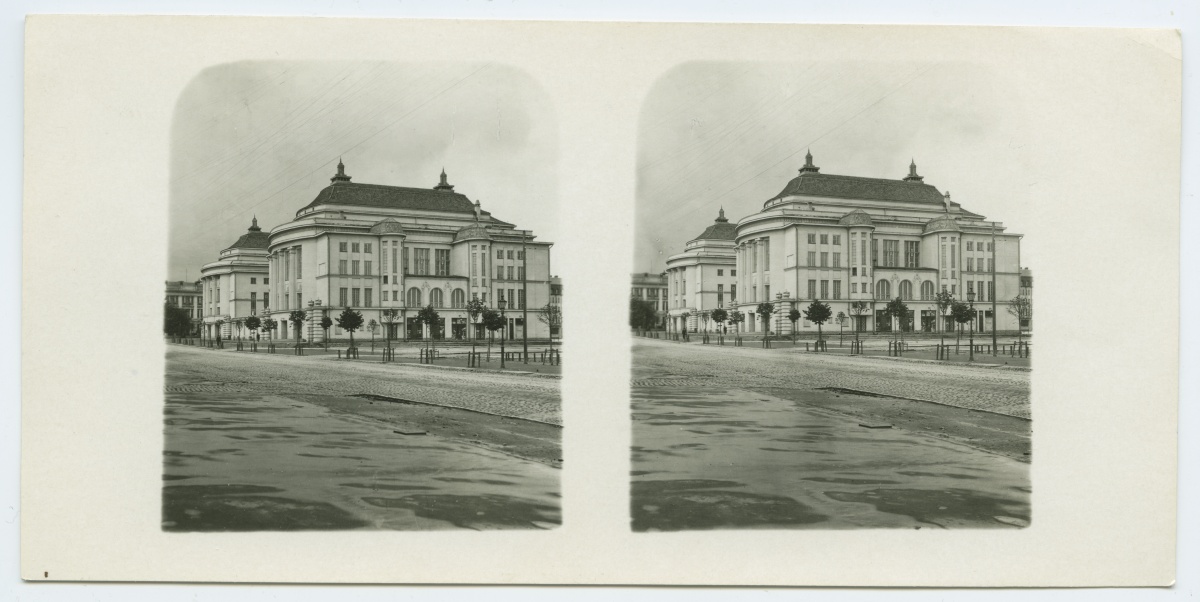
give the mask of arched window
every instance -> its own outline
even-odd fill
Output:
[[[912,285],[910,281],[906,280],[902,280],[899,285],[899,295],[901,299],[907,301],[912,300]]]
[[[890,300],[891,296],[890,285],[889,281],[881,279],[877,282],[876,289],[876,294],[875,296],[876,300]]]
[[[465,307],[465,292],[461,289],[456,288],[452,293],[452,308],[457,309],[461,309]]]
[[[413,287],[408,290],[406,304],[409,308],[415,308],[422,307],[422,293],[420,289],[415,287]]]
[[[930,301],[934,300],[935,293],[934,292],[934,285],[932,281],[927,280],[922,283],[921,290],[921,299],[924,301]]]
[[[435,288],[430,290],[429,301],[431,306],[435,308],[444,308],[443,291],[439,288]]]

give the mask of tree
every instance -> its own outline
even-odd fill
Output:
[[[505,327],[505,319],[499,312],[489,308],[485,308],[481,315],[481,321],[484,327],[489,333],[489,338],[488,353],[490,362],[490,356],[491,346],[494,340],[494,332]]]
[[[836,316],[836,320],[839,325],[839,346],[843,345],[842,344],[842,338],[844,330],[844,323],[847,316],[844,312],[839,311]]]
[[[433,344],[433,340],[437,334],[437,330],[441,323],[440,316],[431,304],[421,309],[416,316],[419,323],[425,324],[428,328],[429,334],[427,348],[432,348]]]
[[[1011,300],[1007,311],[1018,319],[1018,343],[1022,341],[1022,334],[1023,323],[1025,323],[1031,318],[1032,308],[1031,299],[1023,295],[1019,294]]]
[[[974,318],[974,310],[968,304],[955,300],[951,306],[951,317],[958,325],[957,331],[956,352],[961,341],[962,325],[966,323],[971,322]]]
[[[903,329],[903,322],[908,318],[908,310],[907,306],[899,296],[886,303],[883,314],[890,319],[894,317],[897,321],[897,327],[894,333],[894,340],[898,340],[899,331]]]
[[[553,350],[553,339],[555,326],[561,325],[561,309],[558,304],[548,303],[538,311],[537,317],[540,321],[548,326],[549,334],[549,341],[550,349]]]
[[[328,337],[329,339],[328,329],[332,326],[334,322],[329,316],[326,315],[321,317],[320,323],[320,327],[322,328],[326,351],[328,348]]]
[[[301,338],[301,327],[303,322],[307,319],[307,313],[303,310],[292,310],[289,315],[289,319],[293,325],[295,333],[295,339],[298,340]]]
[[[367,324],[367,328],[371,334],[371,348],[373,353],[374,346],[374,342],[375,334],[378,328],[379,324],[372,318]]]
[[[755,313],[760,316],[764,330],[764,347],[766,346],[769,339],[770,329],[770,316],[775,312],[775,308],[773,304],[768,302],[761,302],[756,308]]]
[[[644,331],[653,327],[657,322],[657,316],[654,304],[646,300],[630,297],[630,325],[632,329]]]
[[[715,324],[722,325],[729,319],[729,315],[727,311],[721,308],[718,308],[711,311],[711,318]]]
[[[822,325],[831,318],[832,314],[831,307],[827,304],[823,303],[818,300],[814,300],[804,311],[804,317],[809,321],[818,324],[818,343],[823,339]]]
[[[851,302],[849,309],[850,313],[855,317],[855,340],[859,341],[859,333],[861,329],[861,317],[870,312],[870,305],[865,301],[860,300]]]
[[[480,317],[487,309],[486,304],[477,297],[467,303],[466,308],[473,329],[477,325],[483,326]],[[476,333],[472,332],[470,335],[473,342],[476,337]],[[474,349],[474,341],[473,346]]]
[[[349,308],[345,308],[336,320],[338,327],[349,332],[350,336],[350,348],[354,349],[354,332],[363,326],[363,317],[360,313]]]
[[[278,327],[278,323],[274,320],[266,320],[262,325],[262,329],[268,332],[269,340],[273,340],[273,333]]]
[[[390,342],[392,335],[392,326],[396,321],[399,316],[399,311],[395,308],[386,308],[381,311],[381,321],[386,325],[385,330],[385,341],[389,349],[391,347]]]
[[[191,319],[189,314],[185,309],[168,304],[164,304],[164,321],[163,332],[169,336],[181,337],[188,336],[192,328]]]
[[[935,295],[935,299],[938,307],[938,312],[942,317],[946,317],[951,309],[955,301],[953,295],[944,289]],[[944,328],[939,328],[941,335],[941,343],[944,347]]]
[[[735,328],[735,337],[740,338],[740,325],[745,319],[745,313],[735,309],[729,313],[728,320]]]
[[[801,316],[801,312],[797,308],[793,308],[788,312],[787,316],[792,326],[793,339],[793,343],[795,343],[796,335],[796,324]]]
[[[254,316],[250,316],[245,319],[244,324],[247,329],[252,333],[256,331],[261,327],[262,323],[258,317]]]

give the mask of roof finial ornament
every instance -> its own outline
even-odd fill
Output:
[[[454,186],[448,183],[447,179],[447,175],[443,166],[441,171],[439,184],[433,188],[436,190],[453,191]]]
[[[337,171],[336,175],[331,178],[331,182],[335,183],[344,182],[348,182],[352,179],[344,173],[344,165],[340,156],[337,166]]]
[[[719,214],[717,219],[714,221],[718,222],[723,223],[729,222],[725,215],[722,205],[719,210]]]
[[[915,159],[910,159],[909,174],[902,180],[913,182],[920,182],[924,179],[922,176],[918,175],[915,163]]]
[[[255,232],[261,231],[261,229],[258,225],[256,215],[254,215],[252,219],[252,226],[247,230]]]
[[[947,214],[950,212],[951,204],[951,198],[950,191],[947,190],[944,195],[944,207]]]
[[[806,151],[805,162],[804,166],[798,171],[802,174],[809,173],[815,173],[819,172],[819,168],[813,164],[813,157],[810,150]]]

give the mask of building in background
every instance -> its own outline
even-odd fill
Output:
[[[297,211],[293,220],[272,228],[263,246],[264,276],[269,282],[270,308],[263,307],[262,317],[276,321],[281,337],[314,341],[322,341],[321,317],[335,319],[347,308],[361,312],[365,321],[381,324],[381,335],[404,339],[485,337],[482,324],[471,324],[466,305],[475,297],[494,309],[506,302],[507,337],[520,340],[528,327],[528,338],[547,339],[550,329],[535,314],[550,301],[550,243],[536,240],[534,234],[499,220],[453,188],[443,170],[439,183],[430,189],[354,183],[339,160],[336,173],[312,201]],[[440,315],[433,329],[417,320],[417,311],[431,305]],[[308,312],[304,323],[289,322],[294,310]],[[395,309],[399,316],[390,326],[384,318],[384,309]],[[328,335],[340,339],[350,335],[334,325]]]
[[[1020,328],[1025,331],[1032,331],[1032,295],[1033,281],[1032,270],[1029,268],[1021,268],[1020,273],[1020,295],[1029,300],[1030,307],[1027,319],[1021,321]]]
[[[204,265],[201,271],[201,281],[203,314],[202,321],[202,336],[207,339],[226,339],[246,337],[251,333],[243,326],[247,317],[260,316],[268,311],[270,302],[267,253],[268,234],[261,230],[255,217],[249,229],[230,246],[222,250],[217,261]]]
[[[809,152],[805,164],[780,193],[766,201],[760,211],[729,225],[723,218],[685,246],[684,252],[667,259],[672,320],[695,329],[695,318],[716,307],[735,307],[746,314],[746,331],[791,333],[793,325],[784,317],[763,325],[754,311],[761,301],[775,304],[776,316],[785,315],[793,308],[802,310],[815,299],[831,304],[833,314],[855,315],[851,303],[861,302],[864,312],[847,323],[851,328],[887,332],[896,329],[930,331],[954,329],[953,320],[939,314],[934,296],[943,289],[964,302],[973,295],[977,332],[1016,331],[1018,322],[1006,309],[1019,288],[1020,235],[1007,232],[1004,225],[968,211],[922,179],[913,162],[906,177],[897,180],[821,174]],[[888,301],[897,297],[905,301],[910,313],[908,320],[889,318],[882,311]],[[818,330],[816,325],[802,319],[795,326],[801,332]]]
[[[562,296],[563,292],[562,281],[559,276],[551,276],[549,285],[550,287],[550,293],[549,302],[555,311],[552,315],[558,315],[558,323],[550,325],[550,333],[555,338],[562,338],[562,324],[561,320],[562,310]]]
[[[734,242],[737,231],[736,225],[729,223],[721,207],[715,221],[699,235],[686,243],[683,252],[669,257],[666,262],[667,269],[664,274],[667,281],[667,310],[668,329],[674,332],[697,331],[703,327],[705,318],[714,308],[730,309],[738,303],[736,252]]]
[[[201,281],[190,282],[184,281],[166,281],[165,304],[183,309],[187,312],[191,320],[194,334],[199,334],[203,318],[202,286]]]
[[[666,323],[666,315],[668,307],[667,283],[665,274],[657,274],[644,272],[632,274],[631,297],[648,301],[654,306],[660,327],[664,327]]]

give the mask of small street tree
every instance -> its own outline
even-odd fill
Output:
[[[549,347],[552,352],[553,349],[553,340],[555,327],[561,325],[561,309],[558,304],[548,303],[538,310],[537,316],[540,321],[548,326],[549,336]]]
[[[476,325],[481,323],[480,318],[487,309],[486,305],[477,297],[468,302],[466,307],[470,323],[469,327],[471,331],[468,334],[471,340],[472,348],[472,355],[474,355],[475,349],[476,333],[477,329]]]
[[[775,313],[775,308],[773,304],[768,302],[762,302],[757,305],[755,312],[759,316],[763,326],[764,337],[762,346],[767,347],[770,333],[770,316]]]
[[[187,311],[179,307],[168,304],[164,304],[164,325],[163,330],[168,336],[183,337],[189,335],[192,328],[191,319]]]
[[[349,308],[345,308],[336,320],[338,327],[350,333],[350,348],[354,349],[354,332],[363,327],[363,317],[360,313]]]
[[[371,349],[373,353],[374,347],[374,343],[375,335],[379,325],[374,319],[368,321],[366,326],[371,334]]]
[[[388,348],[392,348],[390,342],[392,337],[393,327],[399,317],[399,310],[395,308],[386,308],[381,311],[381,321],[385,326],[385,343]]]
[[[883,314],[890,319],[896,319],[897,324],[893,331],[894,341],[898,342],[899,332],[903,329],[903,325],[908,316],[908,310],[907,306],[899,296],[886,303]]]
[[[1007,311],[1018,319],[1017,329],[1018,333],[1018,343],[1022,343],[1023,331],[1023,325],[1027,323],[1031,318],[1032,310],[1032,303],[1030,298],[1019,294],[1011,300]]]
[[[292,310],[289,315],[289,320],[293,326],[296,340],[299,341],[301,337],[302,330],[301,330],[303,322],[307,319],[307,313],[303,310]]]
[[[718,308],[711,311],[711,318],[716,325],[724,325],[729,319],[729,313],[724,308]]]
[[[858,342],[861,328],[862,317],[870,312],[870,305],[865,301],[859,300],[851,302],[849,309],[850,314],[854,317],[855,321],[854,325],[855,339]]]
[[[943,290],[934,295],[939,314],[944,318],[948,315],[954,303],[954,297],[949,291]],[[941,343],[944,347],[944,327],[938,328],[941,333]]]
[[[823,303],[818,300],[814,300],[806,309],[803,313],[805,318],[809,321],[818,325],[818,342],[823,341],[823,336],[822,325],[830,319],[832,315],[831,307],[827,304]]]
[[[793,343],[795,344],[797,328],[796,325],[802,315],[801,311],[793,307],[787,314],[788,320],[791,322]]]
[[[332,319],[328,315],[323,315],[320,321],[320,326],[323,332],[323,338],[325,345],[326,350],[328,349],[329,329],[334,323]]]
[[[417,315],[418,322],[427,326],[429,334],[427,348],[432,350],[434,338],[438,335],[437,330],[441,323],[441,319],[439,314],[431,304],[421,309]]]
[[[273,340],[274,336],[273,333],[278,327],[278,323],[274,320],[268,320],[263,323],[262,328],[264,330],[268,333],[269,340]]]
[[[262,325],[261,319],[256,316],[250,316],[245,319],[244,324],[246,329],[252,333],[256,333]]]
[[[653,304],[646,300],[630,297],[630,327],[636,331],[644,332],[647,329],[653,327],[657,320],[656,313]]]
[[[839,348],[843,343],[844,327],[844,323],[847,317],[844,312],[839,311],[835,318],[839,325]]]
[[[481,314],[481,321],[485,329],[489,332],[488,347],[488,356],[490,362],[490,354],[492,345],[494,341],[494,332],[505,327],[505,321],[503,317],[499,312],[489,308],[485,308]]]
[[[956,354],[958,352],[961,341],[962,325],[974,320],[974,311],[968,304],[955,300],[951,306],[951,317],[957,325]]]

